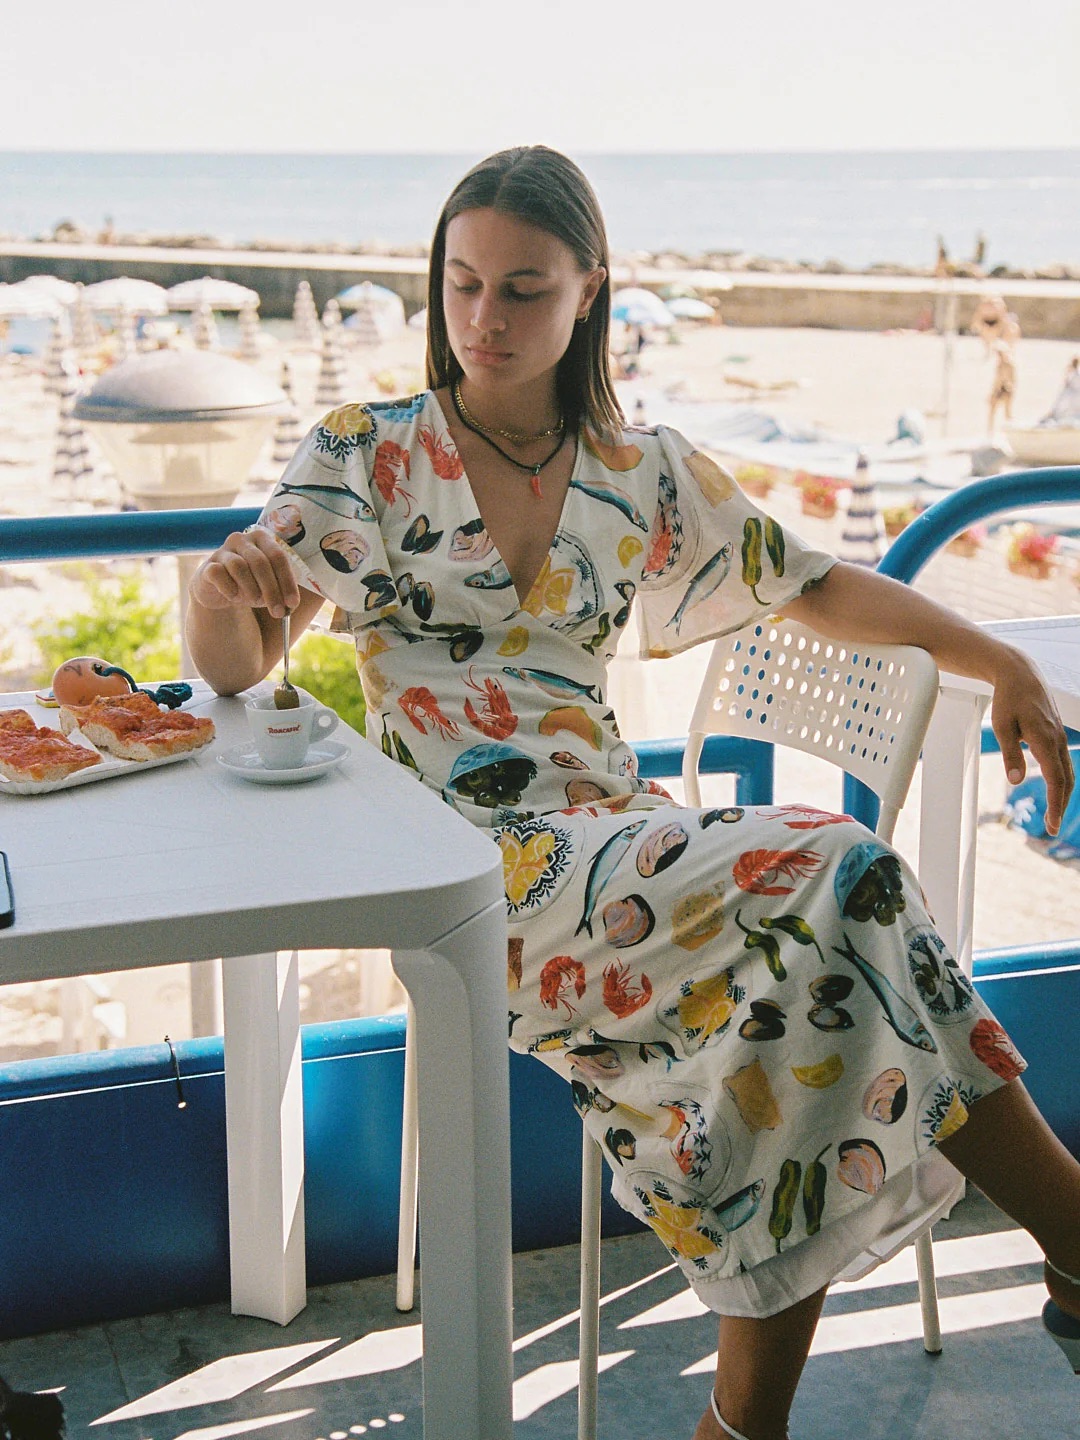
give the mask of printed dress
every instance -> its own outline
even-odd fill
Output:
[[[934,930],[913,875],[898,857],[853,820],[805,806],[680,808],[655,783],[642,781],[605,698],[605,670],[635,604],[644,654],[662,657],[745,625],[785,605],[833,564],[757,510],[723,471],[672,430],[627,430],[616,445],[582,433],[555,541],[524,602],[485,529],[438,400],[429,392],[403,401],[337,409],[310,431],[267,504],[261,522],[287,546],[302,584],[335,604],[337,625],[354,634],[370,739],[474,823],[490,828],[503,854],[509,932],[509,1040],[568,1079],[574,1103],[611,1164],[615,1198],[654,1229],[707,1306],[725,1314],[766,1315],[889,1254],[955,1199],[957,1175],[934,1146],[964,1123],[971,1103],[1025,1068]]]

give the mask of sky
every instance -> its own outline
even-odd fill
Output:
[[[543,142],[578,153],[659,151],[1072,148],[1080,146],[1080,4],[1073,0],[752,0],[598,3],[594,0],[413,0],[407,4],[358,0],[221,0],[187,7],[154,0],[25,0],[5,7],[0,62],[1,148],[12,150],[162,150],[483,153],[513,143]]]

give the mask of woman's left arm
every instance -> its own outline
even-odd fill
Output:
[[[993,686],[991,720],[1010,783],[1020,783],[1026,772],[1020,741],[1026,743],[1039,765],[1047,785],[1046,828],[1056,835],[1073,785],[1073,768],[1061,719],[1037,668],[1027,656],[906,585],[854,565],[838,562],[821,580],[783,607],[783,613],[830,638],[853,642],[907,644],[923,648],[932,655],[940,669],[986,681]]]

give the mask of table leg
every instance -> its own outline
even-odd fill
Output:
[[[941,690],[923,747],[921,812],[919,847],[919,876],[940,933],[967,975],[971,975],[981,722],[988,697],[974,692]]]
[[[424,1341],[424,1440],[509,1440],[511,1433],[511,1264],[505,906],[501,900],[422,951],[394,952],[394,968],[409,992],[416,1013],[419,1100],[421,1307]]]
[[[306,1304],[303,1129],[298,962],[296,951],[226,958],[223,963],[223,989],[231,1289],[232,1311],[287,1324]]]

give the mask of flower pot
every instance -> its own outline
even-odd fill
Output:
[[[801,498],[801,508],[803,514],[823,519],[830,519],[836,515],[838,506],[836,497],[821,497],[809,496],[804,493]]]
[[[892,517],[885,515],[883,521],[886,536],[890,538],[894,538],[900,534],[911,522],[910,518]]]
[[[1043,580],[1051,578],[1055,569],[1054,561],[1047,559],[1031,559],[1027,557],[1009,557],[1007,561],[1008,567],[1011,572],[1017,575],[1036,580]]]
[[[945,550],[950,553],[968,558],[974,557],[978,552],[981,546],[980,539],[962,534],[958,534],[945,544]]]
[[[773,487],[773,481],[765,478],[752,477],[739,481],[740,487],[747,495],[757,498],[767,498]]]

